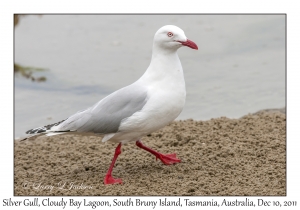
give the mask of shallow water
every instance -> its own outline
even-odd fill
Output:
[[[249,113],[268,108],[280,108],[285,106],[285,15],[280,15],[44,15],[22,17],[19,24],[15,29],[15,62],[21,65],[46,68],[49,70],[33,74],[47,76],[47,81],[43,83],[32,82],[19,76],[15,76],[15,137],[24,136],[24,132],[29,129],[59,121],[78,111],[89,107],[110,93],[137,80],[144,72],[148,66],[151,58],[151,50],[154,33],[162,26],[168,24],[176,25],[183,29],[187,37],[197,43],[200,50],[196,51],[189,48],[182,48],[178,52],[185,74],[187,96],[185,108],[177,119],[184,119],[191,118],[199,120],[205,120],[222,116],[237,118]]]

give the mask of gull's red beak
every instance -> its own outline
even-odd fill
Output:
[[[183,45],[189,47],[193,49],[198,50],[198,46],[192,41],[188,39],[187,40],[186,42],[178,41],[179,42]]]

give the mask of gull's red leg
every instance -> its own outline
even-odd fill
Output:
[[[148,147],[147,147],[144,145],[142,143],[139,139],[137,142],[136,140],[136,145],[141,148],[151,153],[156,156],[156,161],[157,159],[157,158],[161,160],[164,164],[168,165],[173,164],[178,162],[182,162],[180,160],[176,158],[176,154],[175,153],[173,154],[162,154]]]
[[[104,179],[104,183],[105,185],[110,184],[120,183],[121,185],[122,181],[121,179],[116,179],[112,177],[112,171],[117,158],[120,153],[121,155],[121,144],[120,142],[115,151],[115,153],[113,159],[106,175]]]

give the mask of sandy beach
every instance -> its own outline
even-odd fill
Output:
[[[198,196],[212,196],[223,195],[234,196],[265,195],[286,196],[286,120],[285,109],[280,110],[269,110],[247,115],[239,119],[231,119],[224,117],[203,121],[186,120],[174,122],[162,129],[143,138],[142,140],[144,144],[162,153],[176,153],[181,162],[173,165],[164,165],[152,155],[130,143],[122,146],[122,152],[117,161],[112,175],[117,178],[122,178],[124,184],[104,185],[103,180],[112,159],[116,145],[111,143],[102,143],[100,137],[86,137],[70,135],[47,137],[43,136],[22,141],[15,140],[14,153],[14,196],[28,195],[128,195],[152,196],[150,195],[179,196],[191,195]]]

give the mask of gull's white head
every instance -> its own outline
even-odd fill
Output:
[[[197,45],[186,37],[184,31],[178,27],[173,25],[167,25],[162,27],[156,32],[156,33],[154,37],[154,46],[167,50],[175,51],[181,47],[183,46],[187,46],[193,49],[199,50],[198,49]]]

